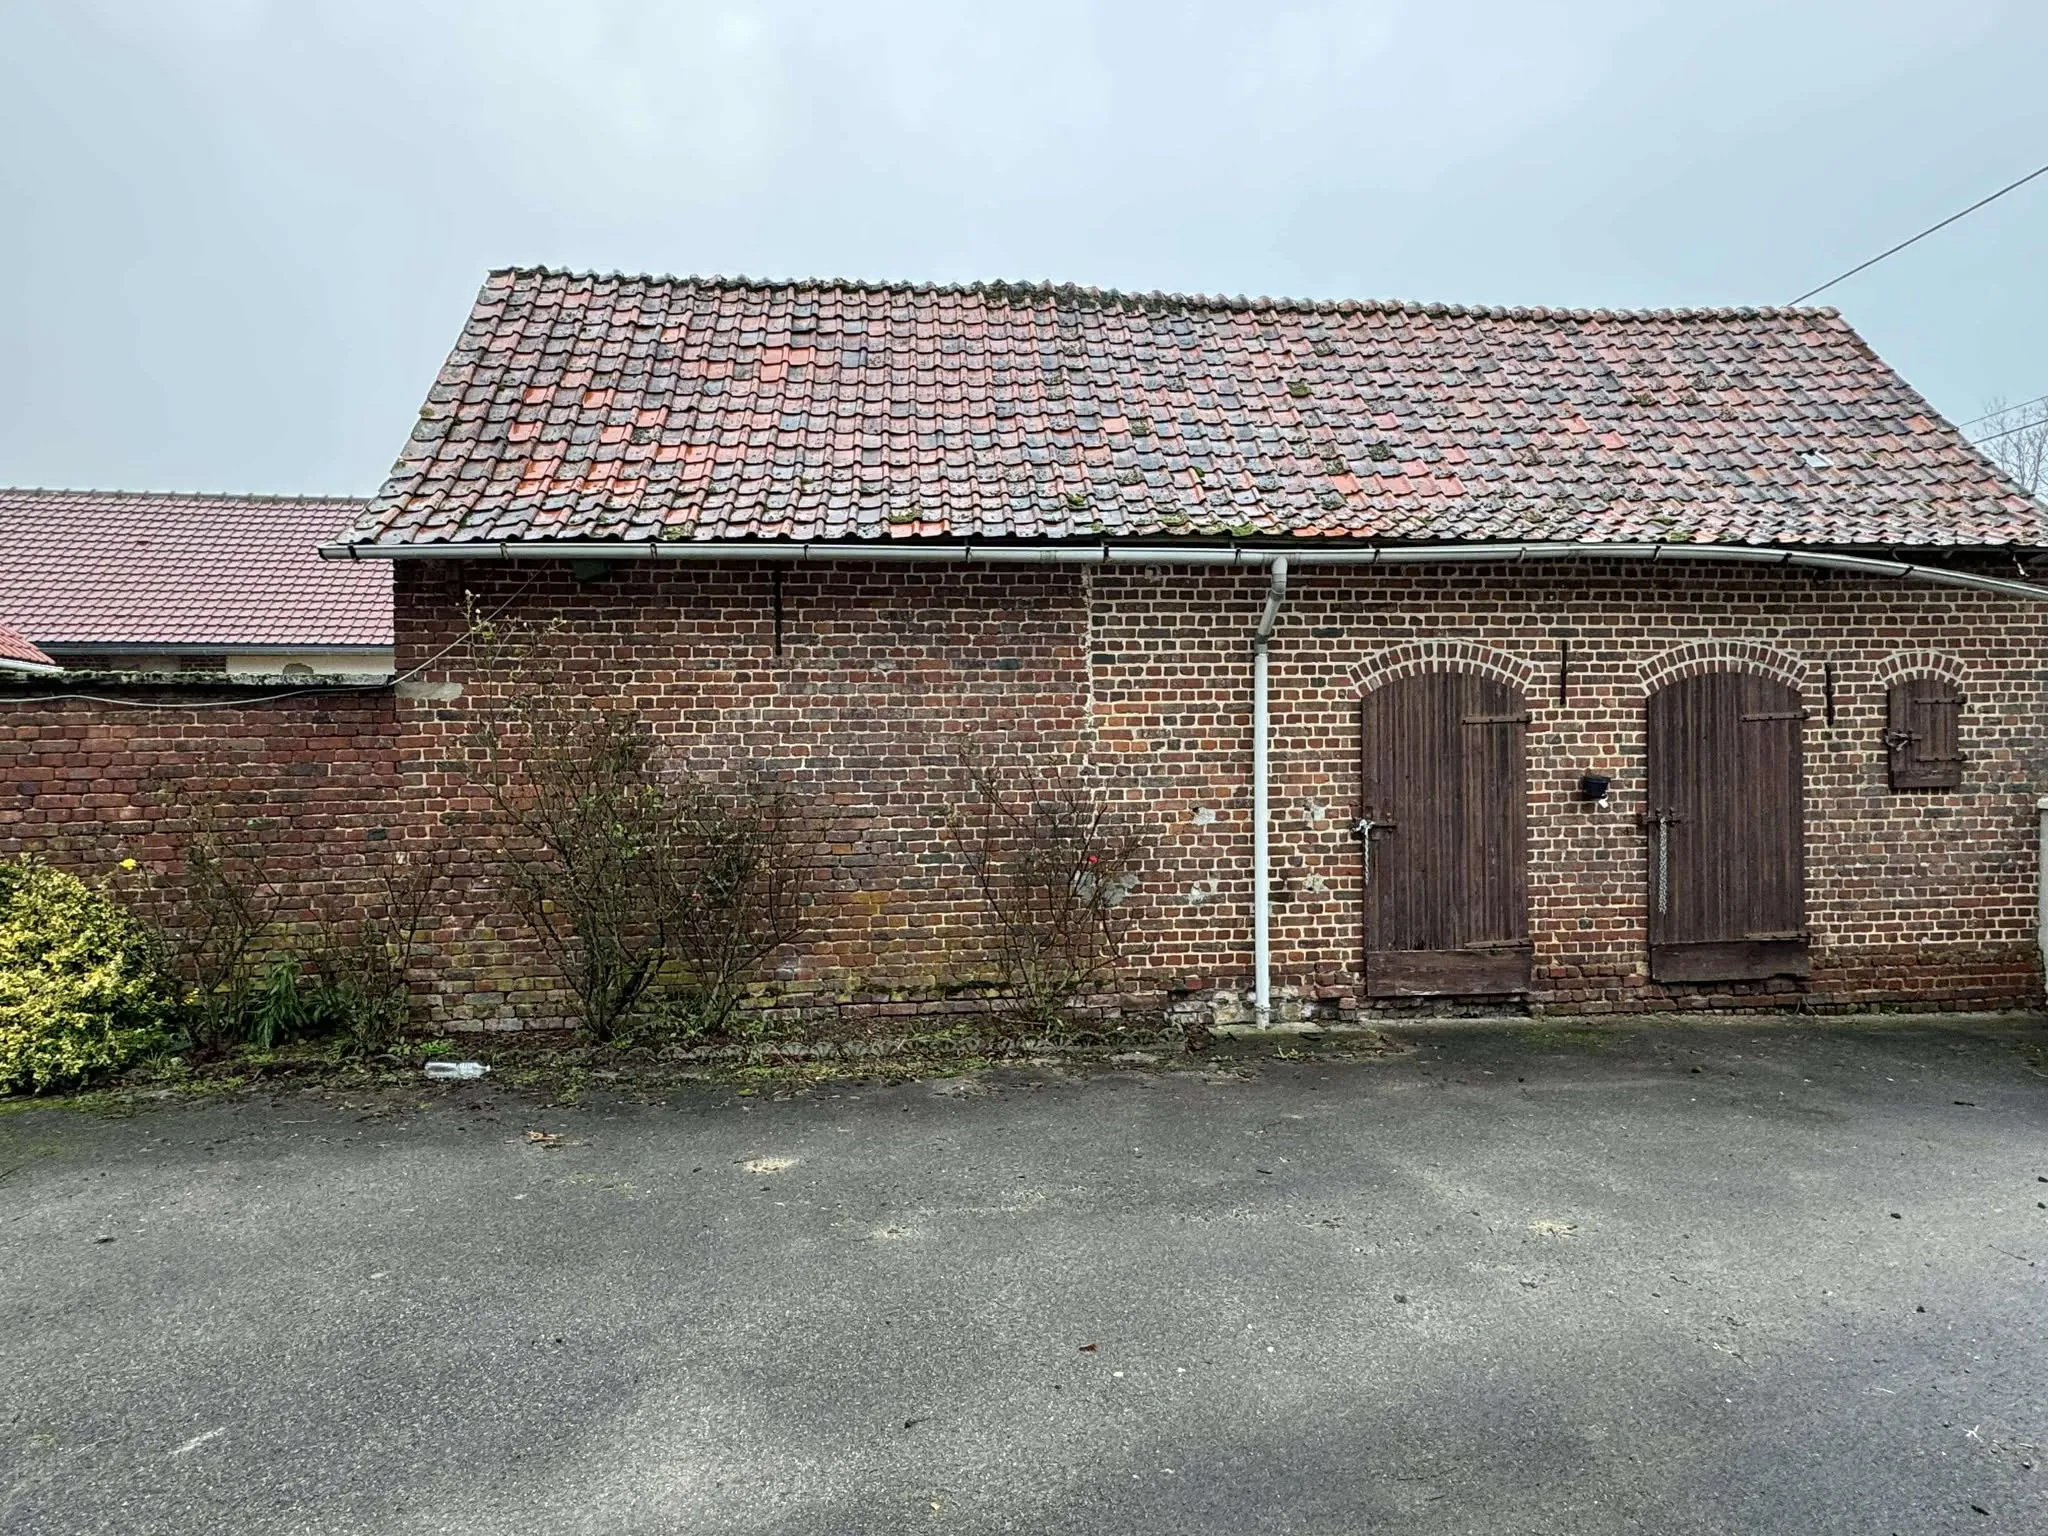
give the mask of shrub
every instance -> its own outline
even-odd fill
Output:
[[[270,875],[269,819],[243,816],[232,807],[202,800],[186,809],[190,823],[182,853],[171,869],[147,877],[145,909],[165,967],[178,981],[181,994],[175,1021],[186,1049],[202,1059],[220,1057],[247,1046],[267,1051],[300,1041],[334,1041],[349,1056],[374,1056],[394,1047],[409,1018],[409,974],[455,844],[445,835],[411,848],[366,842],[362,865],[381,882],[381,894],[364,906],[340,897],[316,902],[310,914],[297,913],[286,887]]]
[[[73,1084],[119,1068],[163,1042],[177,996],[146,928],[125,908],[93,885],[29,858],[0,863],[0,1090],[38,1092]]]
[[[528,707],[514,730],[501,734],[493,721],[483,737],[490,767],[486,786],[510,836],[500,867],[507,891],[574,996],[584,1028],[600,1043],[615,1039],[638,1012],[661,966],[665,949],[658,902],[669,821],[667,800],[657,779],[655,740],[636,715],[598,711],[561,715]]]
[[[547,631],[479,620],[472,609],[468,634],[481,673],[498,677],[496,708],[489,687],[476,690],[487,702],[471,736],[481,787],[489,798],[500,843],[496,877],[569,993],[585,1033],[598,1043],[622,1042],[652,1025],[692,1036],[730,1033],[748,989],[772,955],[802,932],[804,892],[814,831],[792,794],[750,767],[703,778],[679,762],[639,713],[585,699],[565,685]]]
[[[251,1021],[260,1016],[266,989],[274,1005],[278,978],[265,970],[265,956],[283,900],[283,890],[265,875],[264,843],[254,822],[238,825],[215,806],[191,836],[184,851],[182,876],[171,883],[176,895],[176,912],[164,931],[174,967],[188,983],[183,1025],[193,1047],[205,1054],[223,1051],[250,1038]]]
[[[718,1036],[729,1034],[746,987],[773,954],[803,933],[807,833],[789,793],[764,779],[745,776],[738,784],[718,785],[679,772],[665,785],[667,814],[656,888],[658,922],[670,963],[660,976],[673,1019],[686,1023],[688,1033]]]
[[[757,777],[721,786],[669,765],[652,731],[632,712],[528,710],[520,731],[485,736],[493,772],[485,784],[509,837],[500,868],[507,890],[574,996],[583,1026],[599,1043],[620,1040],[660,1000],[671,1025],[691,1034],[721,1035],[729,1029],[747,985],[770,955],[800,933],[803,866],[799,826],[787,794]]]
[[[327,912],[322,932],[296,934],[294,953],[274,964],[244,1036],[265,1047],[274,1039],[319,1038],[335,1041],[343,1055],[360,1059],[389,1053],[397,1047],[412,1016],[410,977],[431,922],[433,903],[457,850],[457,839],[446,830],[441,836],[405,848],[373,843],[367,861],[381,884],[380,898],[367,910]]]
[[[1114,986],[1122,934],[1122,906],[1138,885],[1148,845],[1095,790],[1070,777],[1043,776],[1020,764],[1005,774],[970,745],[961,757],[969,794],[950,820],[950,831],[978,887],[992,931],[994,954],[1009,999],[998,1015],[1013,1028],[1055,1036],[1069,1025],[1071,1012],[1086,995]]]

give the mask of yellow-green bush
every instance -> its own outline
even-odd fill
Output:
[[[0,862],[0,1092],[35,1092],[75,1084],[124,1065],[162,1041],[176,1005],[176,990],[159,965],[147,931],[123,906],[90,884],[29,858]]]

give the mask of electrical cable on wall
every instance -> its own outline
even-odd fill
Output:
[[[192,711],[212,709],[238,709],[310,695],[380,691],[414,679],[467,642],[467,633],[414,667],[374,685],[329,684],[228,700],[210,700],[173,704],[128,699],[85,693],[29,694],[18,696],[18,700],[39,703],[67,701],[90,702],[123,708],[164,711]],[[485,622],[500,617],[541,579],[536,574],[488,615]]]

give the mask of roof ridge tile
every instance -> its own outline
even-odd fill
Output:
[[[880,295],[962,295],[1004,300],[1092,302],[1117,307],[1165,307],[1212,310],[1428,315],[1460,309],[1474,316],[1515,320],[1587,320],[1603,317],[1612,322],[1690,320],[1840,318],[1834,306],[1702,306],[1648,309],[1606,308],[1591,310],[1544,306],[1492,306],[1452,305],[1444,301],[1229,295],[1155,290],[1129,290],[1045,279],[981,279],[963,282],[901,279],[751,277],[744,274],[662,274],[514,265],[490,269],[485,288],[509,288],[524,276],[594,284],[611,283],[721,291],[830,290]]]
[[[107,499],[208,502],[356,505],[367,505],[374,498],[356,495],[308,493],[276,493],[236,491],[194,491],[122,488],[22,486],[0,485],[0,497],[55,496]]]

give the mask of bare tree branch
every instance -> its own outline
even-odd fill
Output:
[[[2048,406],[2036,401],[2012,408],[1995,399],[1980,421],[1975,440],[1979,448],[2028,494],[2039,499],[2048,489]]]

